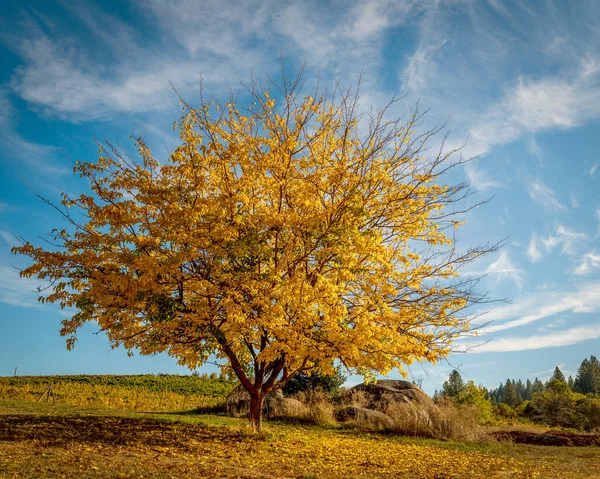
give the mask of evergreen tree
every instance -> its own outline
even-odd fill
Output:
[[[527,379],[525,389],[525,393],[523,397],[526,400],[531,400],[533,396],[533,384],[530,379]]]
[[[589,359],[585,358],[580,365],[578,369],[574,385],[574,391],[582,394],[586,394],[591,392],[591,371]]]
[[[457,370],[453,370],[449,376],[449,380],[444,382],[442,388],[442,395],[449,397],[455,397],[459,395],[465,388],[465,384],[460,374]]]
[[[504,385],[505,384],[501,383],[497,390],[496,399],[497,397],[497,403],[502,403],[504,398]]]
[[[521,398],[522,401],[525,396],[525,394],[526,392],[524,383],[519,379],[516,383],[515,386],[518,394]]]
[[[543,383],[536,377],[533,383],[532,388],[533,394],[538,393],[544,392],[545,388]]]
[[[509,379],[505,382],[503,398],[502,402],[512,407],[518,406],[522,401],[522,399],[517,390],[515,382]]]
[[[346,379],[339,368],[335,368],[335,374],[331,375],[327,375],[320,373],[313,373],[310,375],[302,372],[291,378],[283,388],[284,394],[291,396],[301,391],[314,390],[321,390],[330,393],[336,393],[339,389]]]
[[[553,380],[555,380],[566,384],[566,379],[564,375],[557,365],[555,368],[552,376],[548,382],[546,386],[547,387],[549,383]]]
[[[591,393],[600,395],[600,362],[593,354],[590,358],[592,383],[592,389]]]
[[[600,394],[600,363],[596,357],[592,355],[589,360],[587,358],[583,360],[578,370],[574,383],[574,391],[584,394]]]
[[[574,389],[574,380],[572,376],[570,374],[568,380],[568,385],[571,390],[573,391]]]

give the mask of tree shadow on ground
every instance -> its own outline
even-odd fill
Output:
[[[194,425],[156,420],[118,417],[80,417],[58,416],[4,415],[0,417],[0,441],[18,441],[35,440],[46,446],[65,446],[71,443],[101,443],[109,445],[134,445],[175,447],[183,449],[193,449],[188,444],[192,442],[218,441],[222,443],[236,443],[242,441],[245,436],[237,431],[219,427],[210,427],[203,425]]]

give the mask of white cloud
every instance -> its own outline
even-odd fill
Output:
[[[399,2],[395,0],[382,0],[378,1],[358,1],[350,11],[349,17],[349,26],[346,35],[357,40],[368,40],[390,28],[404,23],[408,21],[415,15],[427,8],[431,8],[431,1],[406,0]]]
[[[585,243],[589,241],[589,237],[584,233],[580,233],[560,224],[555,224],[555,234],[550,234],[546,237],[539,238],[547,253],[550,252],[556,247],[561,246],[561,252],[570,256],[575,256]]]
[[[548,212],[557,212],[566,210],[565,206],[559,202],[554,191],[540,180],[529,182],[529,194],[531,198]]]
[[[512,260],[511,260],[507,251],[502,251],[497,259],[491,263],[483,270],[466,271],[461,274],[464,276],[488,276],[499,282],[506,280],[512,281],[517,287],[521,288],[524,283],[524,270],[515,265]]]
[[[20,243],[17,240],[14,236],[12,232],[4,230],[0,230],[0,238],[10,247],[16,246]]]
[[[540,261],[542,259],[543,255],[538,246],[539,240],[536,234],[532,234],[526,253],[527,251],[528,256],[533,263]]]
[[[487,334],[523,326],[547,318],[566,313],[581,314],[596,312],[600,310],[600,282],[591,282],[581,285],[577,290],[571,291],[554,290],[550,291],[546,290],[521,296],[513,304],[492,309],[482,316],[482,322],[494,322],[489,326],[485,327],[479,334]]]
[[[464,168],[464,170],[467,176],[468,180],[472,187],[479,191],[483,191],[495,188],[501,187],[503,185],[501,183],[489,177],[489,173],[481,169],[477,169],[472,163],[467,163]]]
[[[571,192],[570,195],[571,207],[575,209],[576,208],[578,208],[579,204],[579,194],[576,192]]]
[[[534,350],[552,347],[562,347],[577,344],[581,342],[600,338],[600,324],[595,325],[578,327],[546,334],[526,337],[514,337],[495,339],[489,342],[476,347],[471,351],[474,353],[501,352],[508,352]]]
[[[600,163],[597,162],[593,164],[593,165],[588,172],[589,176],[592,177],[593,177],[595,173],[600,166]]]
[[[575,274],[582,276],[590,274],[594,270],[600,269],[600,254],[596,254],[595,249],[582,257],[578,266],[574,271]]]
[[[473,148],[480,154],[488,153],[495,145],[512,142],[526,132],[533,133],[554,129],[568,129],[582,124],[588,120],[600,117],[600,77],[595,70],[591,75],[583,65],[568,75],[538,79],[520,78],[514,86],[506,91],[503,99],[489,109],[470,129],[469,134]]]
[[[4,303],[16,306],[39,308],[42,306],[37,302],[38,293],[36,293],[37,289],[41,284],[37,279],[31,278],[21,278],[18,271],[12,267],[0,265],[0,303]]]
[[[24,138],[16,129],[15,121],[16,114],[5,90],[0,89],[0,145],[2,146],[4,155],[8,158],[14,158],[23,161],[35,171],[53,175],[60,175],[68,173],[70,169],[58,165],[55,159],[58,152],[58,148],[52,146],[33,143]],[[8,205],[0,203],[0,212]]]
[[[566,365],[566,363],[562,363],[556,366],[545,370],[532,373],[527,376],[530,377],[536,377],[540,376],[545,377],[543,376],[549,375],[554,372],[555,368],[556,367],[557,367],[562,370]]]
[[[498,259],[489,265],[485,270],[485,274],[491,275],[495,277],[499,280],[512,280],[520,289],[523,285],[524,281],[524,271],[513,264],[506,251],[502,251]]]
[[[590,0],[575,4],[550,0],[542,3],[513,2],[509,10],[498,3],[478,2],[440,2],[420,22],[420,41],[399,75],[406,90],[416,89],[419,98],[452,116],[454,131],[469,139],[469,156],[485,155],[496,146],[512,142],[523,136],[531,138],[526,147],[541,163],[544,153],[535,140],[535,133],[555,129],[568,129],[600,117],[600,70],[597,55],[588,53],[598,51],[599,46],[597,24],[591,19],[600,14],[597,2]],[[515,72],[530,70],[530,63],[546,62],[554,66],[552,73],[515,77]],[[457,17],[465,19],[457,35],[455,21]],[[505,22],[498,22],[499,14],[506,18]],[[581,17],[582,10],[593,16]]]
[[[544,166],[543,156],[543,152],[541,148],[537,142],[535,136],[531,136],[527,144],[527,148],[528,152],[535,156],[537,159],[540,166]]]
[[[20,31],[6,35],[11,46],[21,57],[22,65],[15,71],[11,84],[14,91],[27,101],[54,115],[76,121],[107,118],[121,112],[135,113],[160,111],[175,106],[178,100],[169,83],[173,82],[181,93],[196,94],[201,72],[204,83],[219,89],[227,81],[237,84],[238,78],[247,78],[249,70],[254,70],[258,78],[279,69],[278,49],[282,49],[286,60],[308,60],[312,68],[327,68],[327,81],[340,77],[351,78],[363,69],[373,73],[381,59],[383,34],[389,28],[410,21],[426,8],[427,2],[407,1],[363,2],[355,0],[335,9],[319,2],[282,2],[268,0],[228,3],[215,0],[176,0],[166,3],[160,0],[134,1],[141,14],[152,17],[163,35],[155,35],[151,46],[131,27],[93,5],[65,5],[86,27],[101,55],[90,52],[90,42],[68,35],[59,38],[38,25],[50,19],[28,18]],[[102,56],[112,56],[116,59],[109,65],[102,61]]]

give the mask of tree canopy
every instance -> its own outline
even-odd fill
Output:
[[[443,136],[437,150],[428,146],[441,128],[419,132],[423,116],[415,110],[406,121],[388,120],[389,106],[368,117],[360,114],[358,90],[315,91],[311,96],[301,96],[300,78],[264,88],[258,81],[247,86],[244,94],[252,99],[244,104],[233,94],[225,104],[202,98],[197,108],[183,102],[183,115],[175,125],[182,143],[163,162],[153,155],[143,138],[135,138],[139,157],[133,158],[107,143],[95,162],[76,162],[74,172],[89,182],[91,190],[76,196],[64,195],[58,208],[68,225],[51,233],[52,247],[38,247],[26,241],[12,251],[29,256],[34,262],[20,274],[49,282],[48,294],[39,299],[78,310],[61,324],[69,348],[74,346],[79,327],[95,321],[113,344],[146,354],[166,352],[193,369],[213,356],[225,360],[251,395],[251,422],[258,428],[263,397],[301,371],[333,373],[334,361],[353,372],[369,378],[420,360],[433,362],[448,355],[454,340],[469,329],[468,306],[479,300],[473,276],[460,277],[460,269],[495,247],[457,248],[455,231],[469,205],[455,204],[469,195],[468,183],[449,185],[442,181],[449,170],[465,161],[453,151],[445,151]]]

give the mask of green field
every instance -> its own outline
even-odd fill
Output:
[[[77,375],[73,376],[38,376],[0,377],[0,398],[30,401],[37,401],[48,386],[52,383],[54,393],[59,403],[75,406],[92,406],[125,409],[140,409],[158,411],[186,410],[200,408],[217,408],[222,406],[228,393],[236,386],[235,382],[198,376],[160,375],[131,375],[127,376],[107,375]]]

